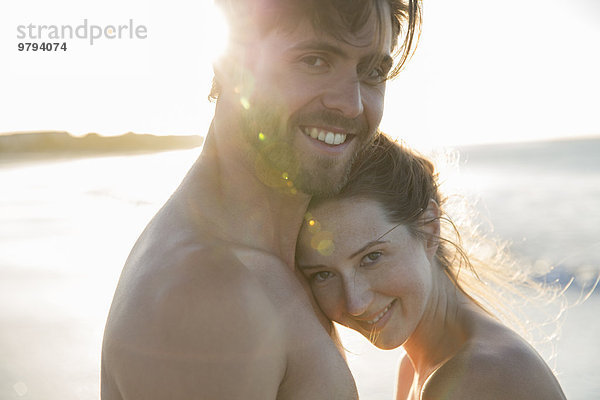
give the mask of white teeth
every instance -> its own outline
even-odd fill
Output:
[[[312,138],[326,143],[332,145],[337,145],[341,144],[345,142],[347,138],[347,134],[335,133],[322,130],[313,127],[311,128],[304,128],[303,131],[306,135]]]
[[[392,306],[393,302],[392,302],[378,315],[372,320],[366,322],[369,324],[374,324],[378,322],[386,313],[390,308]]]
[[[329,132],[326,134],[325,141],[327,144],[332,144],[334,143],[334,139],[335,135],[331,132]]]

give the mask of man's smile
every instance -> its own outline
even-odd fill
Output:
[[[338,145],[344,143],[347,139],[349,134],[343,133],[336,133],[329,130],[319,128],[315,127],[301,127],[302,132],[306,135],[312,138],[320,141],[330,145]]]

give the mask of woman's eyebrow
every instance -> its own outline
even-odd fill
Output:
[[[352,254],[349,258],[349,259],[353,258],[366,250],[371,247],[381,244],[387,243],[390,241],[386,241],[377,239],[378,240],[371,241],[367,243],[367,244],[357,251]]]
[[[299,265],[298,263],[297,268],[303,271],[305,270],[316,269],[320,269],[325,268],[325,266],[320,264],[318,265]]]
[[[389,240],[380,240],[381,238],[374,240],[367,243],[362,247],[358,250],[350,255],[347,259],[351,259],[370,248],[371,247],[382,244],[389,243]],[[315,265],[299,265],[298,263],[297,267],[301,270],[307,270],[312,269],[325,268],[325,266],[321,264]],[[388,231],[386,234],[390,232]]]

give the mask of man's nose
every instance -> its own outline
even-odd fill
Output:
[[[352,276],[344,282],[346,312],[351,315],[355,316],[359,316],[365,313],[368,309],[373,297],[370,288],[370,286],[367,280],[358,276]]]
[[[338,79],[325,89],[322,99],[323,104],[326,108],[340,112],[345,118],[353,119],[361,115],[364,111],[362,95],[361,94],[361,83],[357,76],[352,77],[347,77],[344,79]]]

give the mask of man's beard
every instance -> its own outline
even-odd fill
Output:
[[[282,108],[272,104],[266,105],[253,104],[252,108],[244,111],[241,122],[241,129],[250,148],[249,161],[254,163],[256,175],[265,185],[292,193],[299,191],[313,196],[330,197],[338,193],[347,181],[351,167],[358,153],[372,138],[375,132],[370,132],[364,120],[347,119],[334,112],[326,110],[314,112],[298,112],[291,115],[287,122],[283,119],[286,114]],[[315,154],[302,154],[294,145],[298,126],[336,126],[354,134],[353,140],[359,140],[354,153],[339,160],[333,157],[326,157]]]

